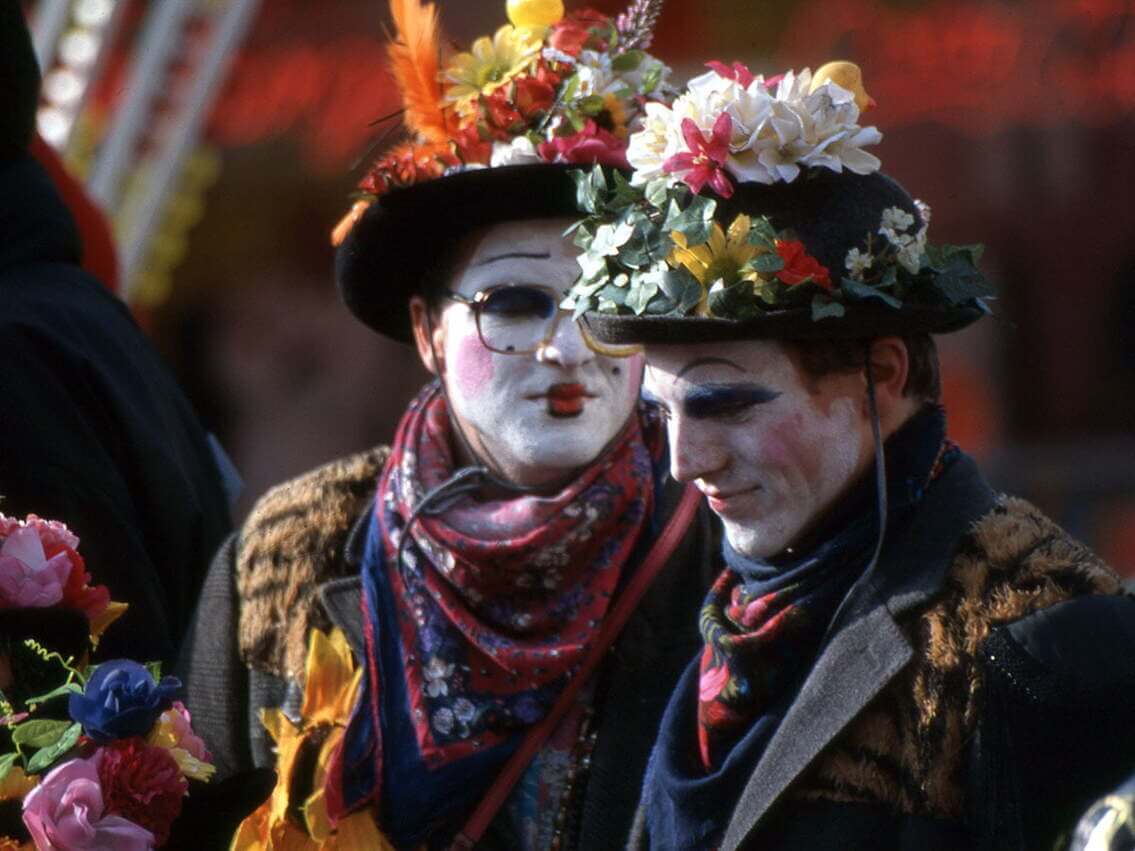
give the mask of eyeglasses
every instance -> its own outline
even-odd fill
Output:
[[[562,317],[570,312],[559,308],[562,294],[554,288],[531,284],[501,284],[478,291],[472,297],[450,290],[445,291],[444,296],[467,306],[473,311],[480,340],[490,351],[502,354],[532,354],[549,344],[555,334]],[[593,339],[582,322],[576,325],[586,345],[598,354],[613,357],[628,357],[640,349],[636,346],[606,346]]]

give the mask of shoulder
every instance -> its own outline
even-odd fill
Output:
[[[330,628],[318,604],[318,584],[344,576],[343,551],[351,527],[373,497],[379,475],[389,453],[388,447],[377,447],[325,465],[269,490],[254,506],[239,534],[234,561],[236,588],[240,603],[239,634],[241,658],[252,668],[288,678],[301,671],[307,635],[312,627]]]

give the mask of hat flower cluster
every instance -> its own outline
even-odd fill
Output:
[[[544,162],[596,164],[627,168],[628,137],[642,125],[644,104],[676,94],[668,82],[671,69],[646,52],[662,0],[637,0],[616,19],[588,9],[565,14],[562,0],[510,0],[507,9],[510,21],[492,35],[476,39],[469,50],[443,55],[438,34],[438,19],[434,5],[413,0],[390,0],[397,37],[388,49],[390,65],[404,108],[389,118],[400,117],[408,136],[381,154],[360,181],[354,206],[333,233],[332,242],[338,246],[368,206],[387,192],[469,169]]]
[[[598,170],[574,172],[579,207],[587,216],[573,227],[582,273],[563,304],[578,316],[588,312],[628,316],[706,317],[742,321],[790,311],[809,312],[813,321],[843,317],[851,307],[870,303],[900,310],[909,305],[952,308],[974,306],[987,311],[984,299],[993,293],[977,267],[981,246],[935,246],[928,243],[929,208],[920,202],[883,209],[878,223],[865,223],[857,243],[841,247],[842,269],[820,262],[799,234],[764,215],[755,215],[733,196],[742,184],[751,200],[757,187],[783,188],[783,199],[825,174],[842,176],[828,181],[830,192],[855,192],[847,175],[879,178],[880,159],[862,149],[882,140],[877,128],[859,126],[861,111],[875,104],[864,88],[860,68],[840,60],[812,71],[791,71],[766,79],[738,63],[709,62],[711,71],[694,78],[671,103],[645,103],[642,129],[631,135],[627,149],[631,178]]]

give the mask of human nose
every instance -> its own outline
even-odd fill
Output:
[[[558,310],[553,321],[553,325],[545,339],[536,352],[538,362],[556,364],[563,367],[577,367],[594,359],[595,354],[586,344],[575,321],[572,320],[568,311]]]
[[[679,414],[671,415],[668,425],[668,437],[670,452],[670,473],[676,480],[687,483],[702,479],[711,479],[728,465],[728,454],[720,442],[714,439],[709,426],[702,421],[685,418]]]

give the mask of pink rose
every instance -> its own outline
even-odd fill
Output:
[[[20,526],[11,531],[0,547],[0,598],[7,606],[32,607],[48,607],[59,603],[63,597],[63,590],[71,572],[71,562],[66,552],[59,552],[50,558],[46,556],[39,532],[31,526]]]
[[[104,816],[104,801],[97,771],[101,752],[91,759],[73,759],[52,770],[25,799],[23,805],[23,819],[37,847],[71,851],[75,849],[104,849],[108,851],[149,851],[155,842],[153,834],[136,824],[119,816]]]
[[[538,147],[539,154],[545,161],[563,163],[588,164],[600,164],[623,168],[629,168],[626,157],[626,142],[620,139],[610,132],[599,127],[594,120],[588,120],[582,130],[570,136],[553,138],[550,142],[543,142]]]

